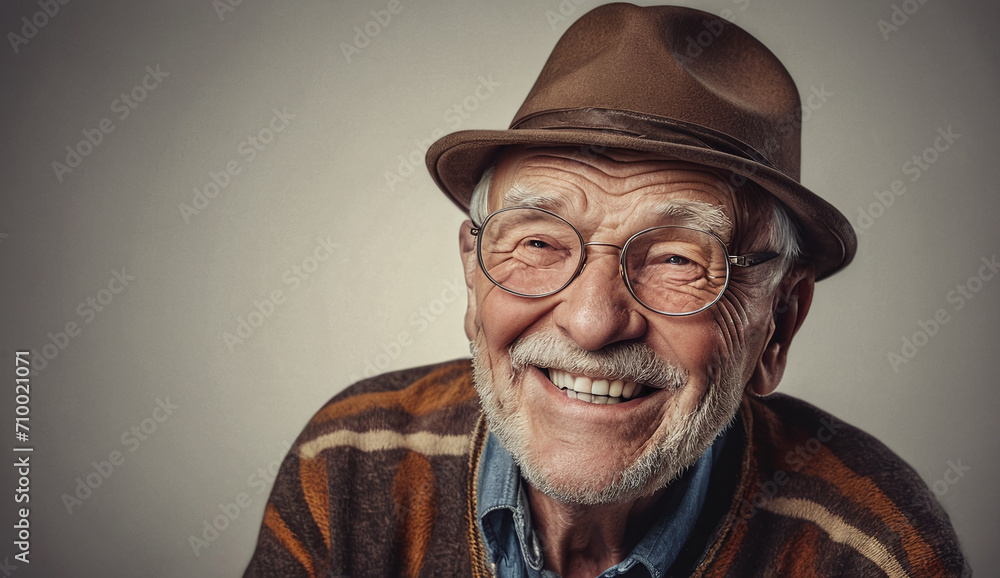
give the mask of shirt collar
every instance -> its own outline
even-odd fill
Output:
[[[477,516],[480,528],[493,562],[499,568],[506,568],[512,575],[536,575],[549,574],[542,570],[544,560],[538,539],[532,528],[529,505],[518,467],[509,452],[503,447],[492,433],[488,433],[481,458],[477,482]],[[625,560],[605,572],[602,576],[614,576],[626,573],[637,564],[643,564],[653,578],[660,578],[673,563],[694,527],[706,500],[712,467],[718,460],[727,436],[728,427],[691,467],[677,480],[671,484],[670,492],[660,507],[660,512],[650,529]]]
[[[520,551],[521,558],[532,570],[541,571],[543,561],[540,544],[532,528],[530,509],[518,468],[509,452],[503,447],[492,433],[488,434],[481,458],[481,465],[477,483],[477,515],[486,543],[494,558],[494,563],[499,563],[497,558],[508,560]]]

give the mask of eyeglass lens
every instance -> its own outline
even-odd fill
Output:
[[[647,229],[629,239],[623,250],[622,262],[627,285],[637,300],[649,309],[668,314],[687,314],[699,311],[715,302],[725,289],[728,269],[727,250],[716,236],[703,231],[681,227],[670,226]],[[584,261],[584,240],[571,224],[550,212],[534,208],[513,208],[493,213],[483,225],[479,237],[479,258],[484,271],[493,282],[509,292],[524,296],[537,297],[555,293],[570,283],[582,268]]]

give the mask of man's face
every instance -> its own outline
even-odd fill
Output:
[[[470,291],[468,332],[475,345],[475,379],[491,429],[515,458],[529,483],[558,500],[590,504],[614,502],[650,494],[668,482],[700,456],[723,426],[730,421],[772,330],[772,297],[766,277],[773,267],[734,268],[728,289],[716,305],[688,317],[671,317],[648,311],[630,295],[619,273],[619,253],[613,246],[587,246],[587,266],[570,285],[558,293],[542,298],[519,297],[496,287],[478,268],[473,237],[463,228],[463,254]],[[735,254],[764,247],[733,245],[732,222],[746,213],[721,175],[704,167],[632,153],[582,154],[579,149],[529,148],[508,152],[498,164],[489,196],[489,211],[524,203],[552,210],[574,225],[585,239],[622,246],[632,234],[656,225],[691,225],[693,220],[717,233]],[[630,382],[639,381],[630,398],[620,396],[617,404],[595,404],[565,390],[567,384],[584,385],[601,380]]]

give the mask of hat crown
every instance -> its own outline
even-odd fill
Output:
[[[720,17],[689,8],[664,6],[642,7],[619,3],[601,6],[580,17],[560,39],[508,130],[468,130],[444,135],[427,150],[427,167],[438,186],[462,209],[468,211],[472,193],[484,170],[509,146],[572,146],[631,150],[731,171],[737,189],[741,178],[772,194],[793,214],[803,234],[805,256],[814,264],[817,281],[845,267],[854,257],[858,239],[843,213],[799,183],[801,105],[794,82],[777,57],[747,32]]]
[[[560,39],[512,123],[511,129],[530,119],[553,112],[589,108],[626,111],[673,122],[686,127],[700,127],[713,136],[739,141],[753,150],[755,156],[795,180],[799,181],[801,108],[797,90],[789,74],[774,54],[747,32],[720,17],[702,11],[670,6],[641,7],[620,3],[597,7],[576,21]]]

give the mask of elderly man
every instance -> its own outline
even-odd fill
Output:
[[[613,4],[583,16],[561,39],[508,131],[466,131],[445,136],[428,150],[427,163],[436,182],[472,218],[461,227],[459,241],[469,296],[465,325],[474,358],[385,375],[354,385],[327,404],[309,423],[285,462],[272,493],[248,576],[442,576],[743,576],[752,575],[937,576],[969,573],[946,515],[914,471],[870,436],[803,402],[773,393],[781,379],[791,342],[808,311],[815,281],[839,271],[854,257],[856,239],[843,214],[799,184],[799,97],[789,74],[766,48],[738,27],[695,9]]]

